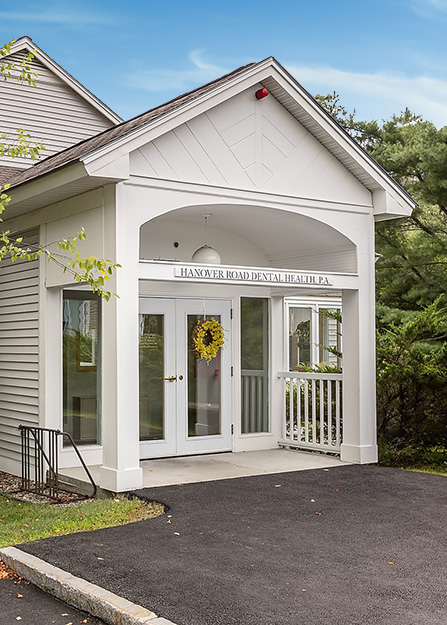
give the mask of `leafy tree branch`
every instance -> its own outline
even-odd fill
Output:
[[[29,245],[24,242],[23,237],[14,235],[10,230],[4,230],[0,232],[0,261],[9,258],[11,262],[24,261],[32,261],[43,256],[61,268],[63,272],[70,274],[76,283],[87,283],[93,292],[97,294],[107,301],[112,297],[112,293],[106,287],[114,272],[120,265],[108,259],[103,259],[90,255],[83,257],[77,250],[78,243],[86,239],[86,232],[82,228],[76,235],[47,245]],[[0,48],[0,76],[4,81],[15,79],[20,83],[36,87],[37,74],[32,68],[32,61],[35,57],[33,52],[26,54],[18,63],[11,59],[13,40]],[[17,158],[34,160],[38,159],[45,148],[43,140],[34,141],[29,133],[22,129],[16,129],[16,140],[10,141],[6,132],[0,133],[0,158],[8,157],[13,159]],[[0,221],[3,222],[3,215],[11,200],[9,193],[10,183],[0,187]],[[58,253],[53,250],[55,245],[63,253]]]

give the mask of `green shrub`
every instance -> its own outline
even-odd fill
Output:
[[[447,344],[445,340],[447,333],[447,310],[440,307],[438,300],[410,320],[400,326],[393,325],[388,329],[379,331],[377,335],[377,400],[379,445],[382,451],[382,461],[386,463],[393,457],[399,462],[405,457],[408,462],[411,456],[415,460],[432,450],[447,449]]]

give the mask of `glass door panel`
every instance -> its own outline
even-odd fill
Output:
[[[173,329],[175,325],[175,300],[160,300],[145,298],[140,300],[139,331],[139,411],[140,455],[141,459],[175,455],[175,425],[172,421],[171,415],[175,412],[175,403],[176,399],[175,384],[171,381],[175,370],[175,337]]]
[[[164,315],[142,314],[140,318],[139,359],[139,408],[140,416],[139,420],[140,440],[143,441],[164,439],[164,327]]]
[[[231,450],[231,358],[230,305],[228,301],[212,300],[176,300],[176,311],[177,373],[179,377],[177,388],[177,454],[200,453]],[[225,344],[216,357],[207,364],[206,359],[199,358],[194,348],[193,337],[197,322],[211,317],[220,322],[225,332]]]
[[[231,450],[231,365],[230,310],[229,302],[209,300],[169,300],[142,298],[140,302],[139,337],[140,453],[141,459],[184,454]],[[213,318],[221,322],[225,332],[225,345],[218,355],[209,362],[200,358],[194,348],[193,337],[197,322],[204,318],[204,308],[206,319]]]
[[[204,359],[199,358],[194,346],[193,339],[197,323],[202,320],[204,316],[188,315],[187,319],[188,336],[187,334],[188,353],[188,437],[217,435],[221,434],[220,413],[221,378],[220,374],[221,362],[221,351],[208,362]],[[213,318],[220,323],[220,315],[209,316],[205,319]]]

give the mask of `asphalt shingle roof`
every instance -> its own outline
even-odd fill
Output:
[[[0,185],[4,186],[2,185],[9,183],[17,177],[20,173],[24,171],[23,169],[4,165],[0,165]]]

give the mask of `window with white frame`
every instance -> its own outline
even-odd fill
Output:
[[[63,298],[63,429],[71,435],[77,445],[100,444],[100,405],[101,361],[100,357],[101,347],[100,337],[101,333],[101,301],[97,296],[87,291],[64,291]]]
[[[286,300],[286,322],[288,330],[288,366],[290,371],[296,371],[303,368],[326,367],[334,367],[341,368],[342,364],[341,355],[342,348],[341,341],[341,300],[337,298],[327,298],[323,300],[313,299],[294,299]]]
[[[269,300],[265,298],[241,297],[241,387],[242,391],[241,430],[242,434],[264,433],[269,431],[269,386],[268,382],[269,364]]]

